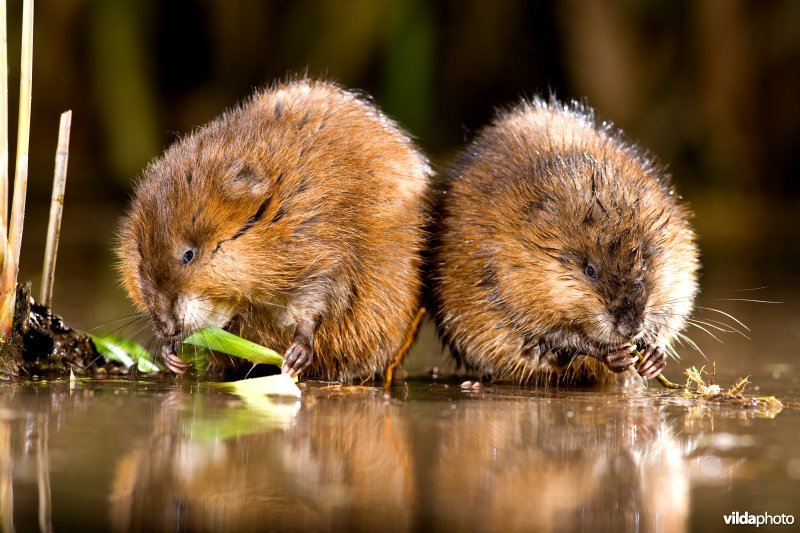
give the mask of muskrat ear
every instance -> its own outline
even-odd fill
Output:
[[[247,196],[264,196],[269,190],[269,183],[267,179],[244,161],[237,159],[228,170],[229,182],[231,187],[231,191],[236,197]]]

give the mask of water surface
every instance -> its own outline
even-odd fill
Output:
[[[0,512],[6,530],[34,531],[51,522],[55,530],[184,531],[252,531],[256,530],[365,531],[671,531],[723,529],[723,514],[740,512],[800,515],[800,399],[791,368],[775,374],[761,376],[761,394],[777,394],[786,406],[779,414],[702,405],[656,387],[645,390],[547,390],[494,385],[477,392],[461,390],[458,380],[409,380],[398,382],[389,401],[375,388],[344,388],[309,382],[300,401],[242,400],[210,384],[194,382],[100,381],[0,384]]]

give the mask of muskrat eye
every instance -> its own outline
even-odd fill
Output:
[[[584,269],[585,275],[592,280],[597,280],[599,276],[598,269],[591,263],[587,263]]]
[[[184,253],[183,258],[183,263],[186,264],[190,263],[193,259],[195,254],[193,249],[189,249]]]

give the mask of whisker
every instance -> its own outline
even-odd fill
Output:
[[[751,329],[741,321],[731,314],[715,308],[698,306],[695,308],[702,310],[706,310],[718,313],[723,315],[733,320],[748,331]]]
[[[707,359],[707,357],[703,351],[699,347],[696,342],[689,337],[678,330],[665,324],[655,323],[658,326],[666,329],[670,331],[679,339],[681,339],[688,343],[691,348],[699,352],[703,357]]]
[[[751,288],[737,289],[733,289],[721,291],[719,291],[720,293],[735,292],[751,292],[766,289],[769,287],[767,286],[763,286],[759,287]]]
[[[122,333],[125,329],[134,325],[138,325],[142,323],[141,321],[148,318],[144,316],[142,317],[138,317],[130,320],[130,321],[123,324],[105,333],[108,334],[117,334],[122,336]]]
[[[707,318],[702,319],[695,317],[685,317],[686,322],[695,322],[712,328],[718,331],[726,333],[736,333],[751,341],[749,336],[734,326],[723,321]],[[659,313],[652,313],[651,316],[654,316],[668,318],[676,317],[683,318],[682,315],[675,313],[666,313],[663,312]]]
[[[661,307],[675,303],[687,301],[694,301],[696,297],[692,296],[686,296],[663,301],[661,302],[653,303],[650,307]]]
[[[760,300],[753,299],[735,298],[716,298],[710,300],[715,301],[730,301],[749,302],[754,303],[775,304],[781,304],[785,302],[776,301]]]
[[[160,353],[155,353],[154,347],[155,349],[156,336],[152,333],[145,341],[144,347],[148,354],[152,357],[153,361],[157,361]]]
[[[130,319],[139,318],[143,318],[147,316],[147,314],[143,312],[138,312],[125,316],[113,319],[102,323],[97,326],[85,331],[92,332],[105,327],[111,324]]]
[[[710,331],[703,326],[699,324],[692,321],[687,322],[689,325],[697,328],[705,332],[717,341],[722,344],[724,344],[724,342],[718,337]]]
[[[713,328],[715,324],[719,330],[728,333],[736,333],[749,340],[753,340],[749,336],[737,328],[725,322],[713,319],[706,318],[702,319],[692,318],[688,320],[696,321]]]

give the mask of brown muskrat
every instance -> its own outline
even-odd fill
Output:
[[[421,299],[420,253],[424,243],[430,165],[399,127],[365,99],[325,81],[298,80],[282,83],[261,92],[175,143],[145,169],[121,228],[118,252],[123,285],[138,308],[149,313],[172,370],[183,371],[185,366],[174,354],[184,336],[211,323],[226,328],[286,354],[284,370],[294,375],[349,382],[382,374],[402,345]]]
[[[633,368],[637,346],[644,356],[637,370],[647,379],[660,373],[693,308],[697,291],[698,249],[688,220],[691,214],[675,192],[669,177],[650,155],[625,138],[621,132],[607,123],[598,123],[592,111],[578,104],[567,105],[535,99],[498,115],[463,152],[450,173],[440,200],[438,233],[432,254],[432,304],[439,332],[458,361],[493,378],[526,381],[594,381]]]

